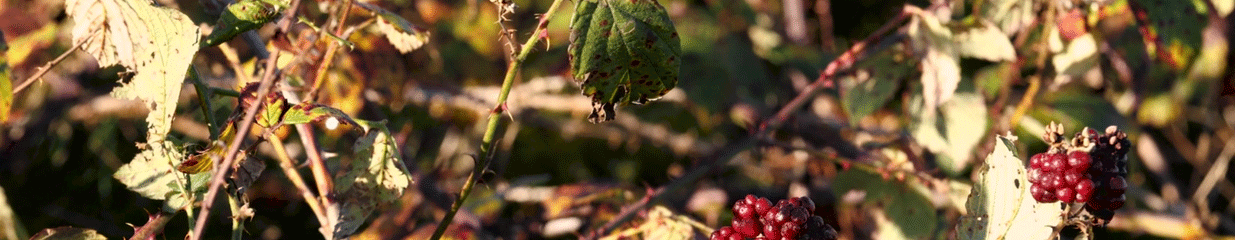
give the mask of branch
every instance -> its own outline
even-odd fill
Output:
[[[158,234],[164,227],[175,215],[160,211],[151,216],[146,224],[136,229],[134,235],[129,239],[140,240],[147,240],[154,239],[154,235]]]
[[[625,207],[619,215],[596,231],[589,234],[585,239],[596,239],[615,229],[619,225],[629,220],[638,212],[645,208],[649,203],[661,201],[666,197],[664,193],[676,191],[694,182],[700,178],[712,172],[719,166],[725,165],[734,155],[752,146],[765,135],[778,128],[811,97],[820,89],[832,87],[832,77],[841,70],[849,68],[856,62],[858,54],[864,50],[866,46],[879,40],[884,35],[897,27],[909,17],[923,10],[913,5],[905,5],[898,15],[861,42],[858,42],[848,50],[831,62],[817,80],[804,88],[797,96],[764,122],[756,131],[742,140],[722,147],[723,151],[710,158],[686,175],[672,181],[669,185],[657,189],[638,202]]]
[[[299,173],[296,169],[294,164],[287,153],[282,141],[268,129],[264,134],[267,141],[275,150],[279,163],[281,169],[293,184],[300,192],[305,201],[314,213],[320,223],[326,224],[326,216],[321,203],[308,187]]]
[[[548,23],[556,9],[560,6],[563,0],[555,0],[541,17],[536,29],[522,46],[519,54],[508,67],[496,105],[489,115],[487,128],[482,140],[480,152],[478,156],[480,160],[469,175],[458,197],[437,227],[431,239],[440,239],[463,203],[470,194],[478,176],[486,169],[492,159],[494,138],[500,121],[502,112],[506,109],[506,101],[516,76],[522,64],[533,48],[539,42],[546,30]]]
[[[47,63],[43,66],[33,75],[29,77],[19,85],[12,90],[14,95],[18,93],[23,90],[30,85],[36,80],[40,79],[44,75],[53,67],[64,60],[69,55],[85,44],[85,42],[80,42],[75,45],[71,48],[67,50],[59,56],[53,60]]]

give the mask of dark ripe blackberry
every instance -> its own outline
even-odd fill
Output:
[[[1110,178],[1108,182],[1109,184],[1109,190],[1111,194],[1117,195],[1121,195],[1126,192],[1127,187],[1127,183],[1124,177],[1120,176],[1115,176]]]
[[[731,227],[737,234],[747,238],[752,238],[759,235],[761,226],[755,219],[734,219],[731,224]]]
[[[804,224],[805,222],[811,215],[805,207],[795,207],[790,209],[788,216],[789,216],[789,222],[799,225]]]
[[[806,208],[807,211],[813,213],[815,210],[815,203],[808,197],[798,197],[800,198],[796,198],[799,203],[802,207]]]
[[[820,216],[813,216],[808,219],[802,232],[797,239],[814,240],[833,240],[837,238],[837,233],[831,226],[826,224]]]

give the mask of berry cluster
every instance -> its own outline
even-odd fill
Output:
[[[1062,136],[1062,126],[1052,124],[1048,129],[1046,140],[1052,143],[1051,149],[1046,152],[1033,155],[1030,159],[1029,181],[1031,182],[1030,191],[1036,201],[1046,203],[1058,201],[1066,203],[1085,203],[1086,209],[1098,217],[1109,221],[1115,210],[1122,207],[1125,201],[1124,193],[1127,188],[1126,176],[1127,172],[1127,154],[1130,148],[1130,143],[1127,139],[1127,135],[1113,126],[1109,127],[1101,134],[1094,130],[1087,128],[1076,134],[1070,143],[1064,143]]]
[[[710,236],[709,240],[736,240],[745,239],[768,240],[813,240],[836,239],[836,232],[831,226],[827,225],[821,217],[812,215],[815,209],[813,201],[807,197],[793,198],[779,201],[773,206],[770,201],[765,198],[748,195],[743,199],[739,200],[734,204],[732,209],[734,216],[730,226],[725,226],[713,232]]]
[[[1092,178],[1095,191],[1091,199],[1086,203],[1086,209],[1098,217],[1109,221],[1113,215],[1113,211],[1122,207],[1125,202],[1124,194],[1128,186],[1125,178],[1127,174],[1127,155],[1131,146],[1126,134],[1111,127],[1106,129],[1104,134],[1100,135],[1096,134],[1091,139],[1094,144],[1090,152],[1093,162],[1087,172]]]
[[[1087,152],[1073,150],[1066,153],[1062,152],[1051,152],[1035,154],[1030,159],[1029,181],[1031,182],[1030,191],[1035,200],[1045,203],[1059,201],[1066,203],[1081,202],[1088,202],[1095,187],[1087,172],[1092,160]]]

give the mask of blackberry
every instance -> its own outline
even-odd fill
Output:
[[[815,204],[810,198],[803,197],[780,200],[774,206],[767,199],[748,194],[746,197],[735,202],[731,209],[734,214],[734,218],[731,222],[731,226],[725,226],[718,229],[708,237],[712,240],[745,239],[771,239],[813,240],[836,239],[836,231],[826,224],[821,217],[813,215]]]

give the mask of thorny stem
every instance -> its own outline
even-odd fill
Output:
[[[311,102],[315,99],[320,88],[327,74],[327,70],[330,64],[333,60],[338,48],[341,43],[337,43],[333,44],[328,44],[325,54],[317,70],[313,84],[305,99],[306,102]],[[343,33],[346,19],[352,8],[353,2],[350,0],[346,0],[339,13],[338,19],[339,18],[334,35],[346,39],[346,36],[339,35]],[[323,28],[321,31],[328,31]]]
[[[242,239],[243,227],[241,220],[237,215],[241,211],[241,207],[238,203],[238,199],[234,196],[228,195],[228,200],[229,206],[233,216],[231,220],[232,224],[231,240],[238,240]]]
[[[202,206],[197,220],[192,232],[190,232],[189,240],[197,240],[201,239],[208,217],[209,210],[212,206],[214,201],[223,182],[223,177],[232,169],[229,167],[222,167],[211,177],[209,190],[202,200]],[[251,129],[258,110],[261,104],[251,104],[246,111],[235,136],[230,142],[224,156],[224,160],[215,166],[230,166],[234,162],[239,150],[240,145]],[[257,96],[266,96],[269,92],[274,80],[278,75],[277,62],[280,51],[275,51],[266,59],[265,72],[259,84]],[[287,32],[290,27],[292,17],[296,12],[300,4],[300,0],[292,0],[290,6],[284,13],[278,24],[279,31]]]
[[[283,143],[278,136],[274,135],[272,131],[267,130],[264,135],[267,141],[275,150],[279,163],[281,169],[296,188],[300,191],[303,198],[315,215],[320,223],[326,223],[326,216],[320,201],[312,192],[304,181],[300,173],[296,170],[295,165],[288,155]]]
[[[207,221],[210,208],[211,208],[221,186],[224,181],[224,177],[231,169],[230,167],[235,160],[241,144],[251,129],[258,110],[261,104],[250,104],[246,110],[236,134],[230,142],[223,161],[216,165],[220,169],[211,177],[209,190],[202,200],[202,206],[196,224],[189,236],[189,240],[196,240],[201,239]],[[279,52],[275,50],[270,58],[267,59],[266,66],[266,70],[257,90],[257,96],[266,96],[269,92],[278,72],[276,64]]]
[[[548,22],[563,0],[555,0],[541,17],[536,29],[521,47],[519,53],[508,67],[496,105],[489,115],[487,128],[482,140],[480,152],[477,156],[480,160],[469,175],[461,190],[458,198],[454,201],[449,210],[438,225],[431,239],[435,240],[440,239],[465,200],[469,196],[478,176],[486,169],[492,159],[494,140],[506,103],[510,90],[522,64],[536,44],[541,40],[541,36],[547,29]]]
[[[69,49],[53,60],[47,63],[43,66],[33,75],[29,77],[15,88],[13,90],[14,95],[18,93],[23,90],[30,85],[36,80],[40,79],[44,75],[53,67],[64,60],[72,53],[85,44],[84,40],[83,42],[78,43]]]
[[[148,222],[142,226],[137,228],[134,234],[130,239],[141,240],[153,239],[153,236],[161,232],[164,226],[175,216],[174,213],[167,213],[159,211],[149,218]]]
[[[695,169],[680,178],[676,179],[666,186],[657,189],[639,201],[631,205],[624,207],[617,217],[597,230],[588,235],[585,239],[596,239],[615,229],[621,224],[629,220],[637,213],[646,207],[649,203],[661,201],[667,196],[663,193],[676,191],[694,182],[700,178],[710,173],[719,166],[724,165],[736,154],[752,146],[765,135],[778,128],[811,97],[819,90],[830,87],[832,83],[832,78],[836,73],[853,65],[862,51],[869,45],[877,41],[884,35],[897,27],[910,16],[922,12],[920,8],[906,4],[898,15],[861,42],[857,42],[848,50],[831,62],[817,80],[804,88],[798,95],[767,120],[753,133],[742,140],[723,147],[721,152],[711,157]]]

